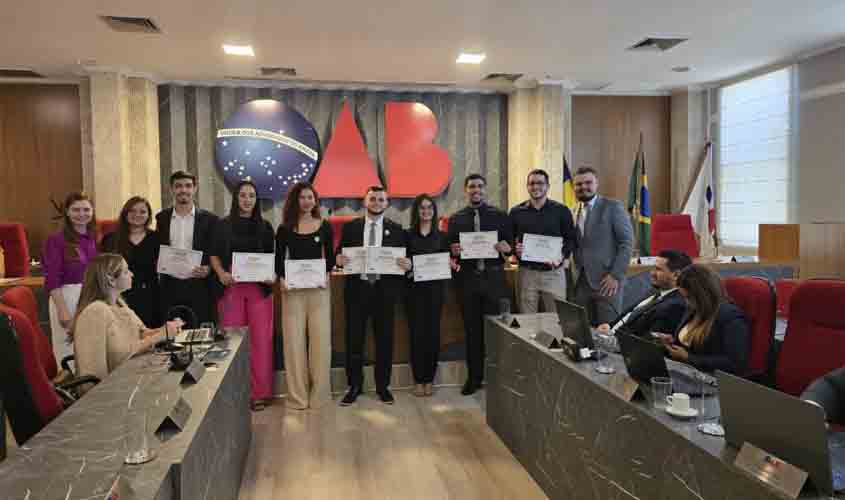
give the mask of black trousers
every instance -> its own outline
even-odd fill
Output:
[[[441,314],[444,297],[444,283],[440,281],[411,283],[408,290],[407,303],[408,322],[410,331],[411,365],[415,383],[420,384],[433,383],[435,376],[439,356],[441,328]]]
[[[367,320],[372,317],[376,351],[375,368],[374,372],[377,390],[389,387],[392,366],[394,339],[394,310],[401,288],[396,278],[382,278],[371,284],[355,276],[347,276],[345,292],[346,314],[346,371],[349,386],[363,387],[363,370]]]
[[[459,282],[462,310],[466,336],[466,358],[469,380],[478,385],[483,381],[484,375],[485,346],[484,337],[484,315],[499,315],[499,301],[504,298],[509,298],[503,269],[499,267],[487,269],[480,273],[474,271],[464,270]]]
[[[161,312],[164,320],[170,320],[170,309],[178,305],[187,306],[193,310],[197,317],[198,323],[216,321],[215,309],[212,304],[209,279],[189,279],[183,280],[174,278],[170,276],[162,275],[160,285],[162,303]],[[191,319],[179,315],[186,323],[186,327],[196,328],[200,325],[188,325]]]
[[[157,328],[163,325],[161,317],[160,308],[161,302],[160,298],[161,294],[157,276],[155,281],[141,282],[137,282],[133,281],[133,285],[131,289],[124,292],[123,296],[128,305],[144,323],[149,328]]]

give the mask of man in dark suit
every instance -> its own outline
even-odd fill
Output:
[[[844,367],[834,370],[812,382],[804,391],[801,396],[802,399],[821,407],[824,409],[826,420],[831,423],[840,426],[845,425],[845,366]]]
[[[576,172],[574,180],[575,195],[580,203],[575,217],[578,242],[572,267],[575,284],[575,302],[587,310],[592,324],[609,323],[621,313],[622,299],[626,271],[630,263],[632,251],[633,233],[629,217],[620,201],[606,198],[597,194],[599,184],[596,170],[590,167],[581,167]]]
[[[170,183],[174,206],[163,210],[156,215],[156,226],[160,244],[186,250],[192,249],[203,252],[201,265],[194,268],[190,277],[182,279],[168,275],[160,275],[162,310],[169,318],[171,309],[177,306],[188,306],[196,315],[197,322],[214,321],[216,308],[212,299],[209,260],[214,231],[219,218],[208,211],[196,207],[194,201],[197,185],[195,176],[185,171],[177,171],[170,176]],[[182,316],[177,311],[173,315]],[[186,321],[193,319],[181,317]]]
[[[513,240],[513,226],[508,216],[502,211],[486,204],[486,180],[481,174],[471,174],[465,178],[464,187],[468,205],[450,217],[448,228],[448,239],[452,256],[457,258],[461,257],[460,233],[484,231],[498,231],[498,241],[495,245],[495,250],[498,254],[495,258],[477,259],[460,259],[458,266],[457,284],[460,296],[466,337],[466,356],[468,376],[461,393],[467,395],[473,394],[483,384],[485,351],[484,342],[484,315],[499,314],[499,300],[511,297],[505,280],[504,269],[505,256],[511,253],[511,247],[508,242]]]
[[[394,398],[389,389],[392,366],[394,311],[403,283],[403,277],[396,275],[361,274],[346,276],[344,294],[346,309],[346,370],[349,388],[340,405],[347,406],[353,404],[363,389],[363,370],[367,320],[372,317],[376,348],[375,379],[378,397],[384,404],[394,404]],[[342,235],[335,262],[342,267],[350,261],[342,252],[345,247],[406,247],[405,234],[401,225],[385,217],[384,212],[389,202],[385,189],[380,186],[371,186],[367,191],[364,200],[366,215],[348,222],[342,227]],[[400,266],[407,270],[411,267],[406,259],[400,259]]]
[[[657,256],[655,265],[650,274],[651,282],[655,292],[635,305],[624,311],[612,323],[603,323],[598,326],[598,330],[604,333],[611,332],[615,334],[620,331],[640,336],[647,335],[651,332],[657,332],[670,334],[676,331],[686,312],[686,304],[685,300],[678,290],[676,280],[681,271],[692,263],[690,257],[683,252],[674,250],[664,250]]]

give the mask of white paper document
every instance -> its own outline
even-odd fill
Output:
[[[274,253],[255,253],[233,252],[232,261],[232,277],[237,282],[263,282],[275,280],[275,257]]]
[[[499,255],[495,247],[498,242],[498,231],[482,231],[478,232],[463,232],[459,233],[459,242],[461,249],[461,259],[480,259],[497,258]]]
[[[325,259],[298,259],[296,260],[286,260],[285,265],[285,277],[288,288],[293,289],[301,289],[326,288],[326,263]]]
[[[166,274],[181,279],[186,279],[191,277],[194,268],[201,266],[203,253],[201,251],[181,249],[166,245],[161,245],[157,265],[157,272],[161,274]]]
[[[343,267],[343,274],[363,274],[366,268],[367,252],[366,247],[346,247],[342,249],[342,254],[350,260]]]
[[[403,247],[366,247],[367,251],[366,268],[366,273],[371,273],[383,275],[401,275],[406,274],[404,270],[398,266],[396,258],[405,257],[407,250]]]
[[[546,236],[526,233],[523,237],[523,247],[521,260],[528,262],[536,262],[540,263],[559,262],[563,260],[562,251],[563,237],[558,237]]]
[[[421,282],[437,280],[451,279],[450,255],[447,251],[440,253],[433,253],[413,256],[413,273],[415,282]]]

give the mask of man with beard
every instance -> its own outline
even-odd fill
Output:
[[[162,310],[169,320],[173,309],[173,316],[178,316],[186,322],[194,320],[176,311],[175,306],[186,306],[194,312],[199,323],[212,321],[216,316],[211,295],[211,288],[209,259],[212,246],[213,234],[218,222],[218,216],[195,206],[194,199],[197,187],[196,178],[193,174],[181,170],[172,174],[170,178],[171,193],[174,201],[174,206],[163,210],[156,215],[156,225],[159,240],[161,244],[184,250],[195,250],[203,252],[201,265],[194,268],[190,277],[182,279],[168,275],[160,275]],[[187,325],[195,329],[199,324]]]
[[[464,187],[468,205],[450,217],[448,228],[448,239],[452,256],[458,259],[462,253],[458,235],[465,232],[498,231],[498,241],[495,245],[495,251],[499,254],[496,258],[459,260],[457,283],[461,298],[462,312],[465,328],[468,377],[462,389],[462,395],[471,395],[482,385],[484,374],[484,315],[499,314],[499,299],[510,297],[504,274],[504,257],[511,253],[512,225],[507,215],[502,211],[486,204],[486,180],[481,174],[472,174],[466,177]]]
[[[590,167],[581,167],[575,172],[574,185],[576,197],[580,203],[575,216],[578,241],[573,268],[575,283],[575,302],[586,308],[593,325],[612,322],[621,312],[623,290],[626,272],[631,259],[633,234],[630,220],[621,202],[597,195],[599,183],[596,170]]]
[[[564,300],[566,296],[566,279],[564,271],[564,261],[569,258],[575,247],[576,239],[572,213],[565,205],[548,199],[549,181],[548,173],[541,169],[531,170],[527,177],[527,188],[530,198],[512,208],[509,215],[512,221],[515,240],[515,253],[520,260],[519,273],[519,292],[520,312],[532,314],[538,312],[538,304],[542,296],[545,312],[555,312],[555,300]],[[531,262],[522,260],[523,254],[523,239],[526,234],[555,237],[562,237],[561,258],[548,262]]]
[[[341,402],[342,406],[352,405],[363,390],[363,370],[367,320],[372,317],[376,348],[375,379],[378,397],[384,404],[394,404],[394,398],[389,389],[392,364],[394,313],[395,305],[401,293],[404,278],[400,276],[381,276],[376,274],[346,275],[344,293],[346,309],[346,370],[349,388]],[[366,215],[343,224],[341,239],[336,258],[337,265],[342,267],[350,261],[341,253],[344,247],[406,247],[405,234],[401,225],[385,217],[384,212],[389,203],[387,194],[383,186],[372,186],[367,189],[363,202],[366,209]],[[407,270],[410,266],[408,259],[399,259],[400,265]]]

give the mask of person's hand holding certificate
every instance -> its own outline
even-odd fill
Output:
[[[415,282],[420,282],[438,280],[451,279],[450,255],[447,251],[441,253],[437,253],[417,255],[413,256],[413,273]]]
[[[498,242],[498,231],[482,231],[478,232],[463,232],[459,233],[459,240],[461,252],[461,259],[485,259],[496,258],[500,255],[496,249]]]
[[[285,261],[286,281],[288,289],[301,289],[326,288],[326,264],[325,259],[302,259],[300,260],[289,260]]]
[[[203,252],[194,250],[185,250],[166,245],[161,245],[157,265],[157,272],[161,274],[166,274],[181,279],[187,279],[192,277],[193,270],[202,265],[202,260]]]
[[[523,247],[521,260],[528,262],[547,263],[559,263],[563,260],[562,252],[563,238],[559,237],[545,236],[525,233],[523,237]]]
[[[233,252],[232,257],[232,276],[235,282],[271,282],[275,280],[275,255],[272,253],[255,253]]]
[[[346,247],[342,249],[342,255],[348,258],[348,261],[343,266],[343,274],[363,274],[366,268],[367,252],[366,247]]]
[[[384,275],[402,275],[406,273],[398,264],[397,259],[401,257],[405,257],[405,247],[366,247],[367,252],[366,269],[366,273],[370,273]]]

